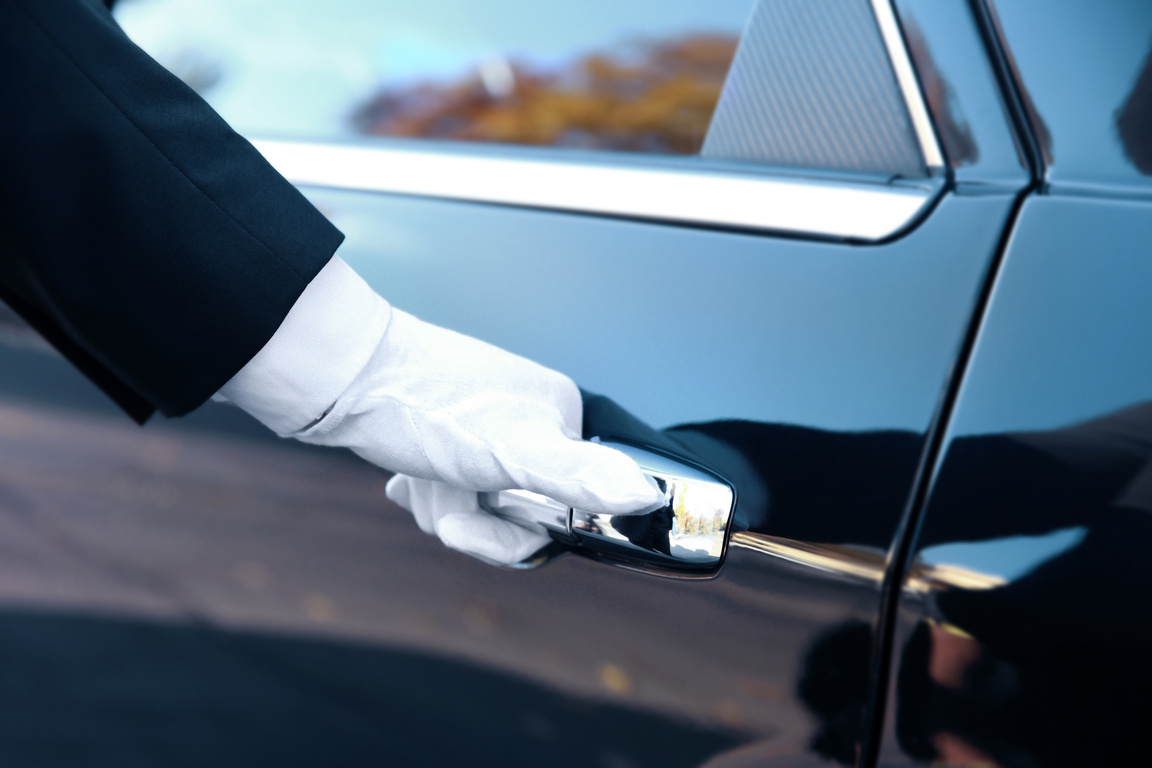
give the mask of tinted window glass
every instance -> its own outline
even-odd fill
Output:
[[[130,0],[117,7],[118,18],[130,35],[154,56],[202,93],[236,128],[246,133],[314,138],[363,135],[413,136],[685,154],[699,151],[753,0],[666,0],[658,4],[633,0],[584,0],[578,3],[542,3],[523,0],[426,0],[405,3],[376,0]]]

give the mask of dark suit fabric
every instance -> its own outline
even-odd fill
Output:
[[[343,236],[192,91],[129,41],[100,4],[81,0],[0,0],[0,275],[0,296],[139,421],[156,409],[168,416],[183,415],[204,402],[268,341],[306,285],[329,260]]]

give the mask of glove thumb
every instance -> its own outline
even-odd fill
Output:
[[[520,563],[550,542],[549,536],[541,532],[534,532],[478,510],[447,515],[437,524],[437,534],[444,545],[472,556],[506,565]]]

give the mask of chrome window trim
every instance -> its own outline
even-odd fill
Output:
[[[908,227],[932,201],[936,191],[929,186],[901,186],[698,169],[621,164],[465,153],[429,148],[254,139],[253,144],[279,172],[294,184],[499,204],[716,227],[787,233],[870,242],[886,239]]]
[[[944,169],[944,160],[926,104],[902,34],[890,0],[871,0],[872,8],[901,92],[926,165],[930,172]]]

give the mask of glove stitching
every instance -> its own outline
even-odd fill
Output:
[[[381,399],[390,399],[401,409],[411,425],[416,436],[416,444],[427,465],[432,472],[439,476],[439,471],[431,459],[425,447],[422,432],[412,412],[414,409],[396,397],[386,395]]]
[[[423,413],[427,410],[413,406],[400,396],[388,393],[376,393],[362,397],[360,402],[365,404],[389,401],[404,413],[417,436],[417,446],[428,465],[437,475],[437,480],[446,481],[425,449],[424,434],[412,413]],[[509,480],[515,483],[514,478],[507,468],[511,466],[523,470],[528,474],[535,475],[535,472],[529,472],[517,462],[506,460],[496,450],[489,440],[476,433],[472,428],[466,426],[457,419],[441,413],[441,418],[450,423],[456,431],[469,437],[484,448],[505,473]],[[328,418],[316,425],[321,426],[336,414],[330,414]],[[514,484],[507,488],[520,487]],[[564,432],[557,430],[562,436]]]

